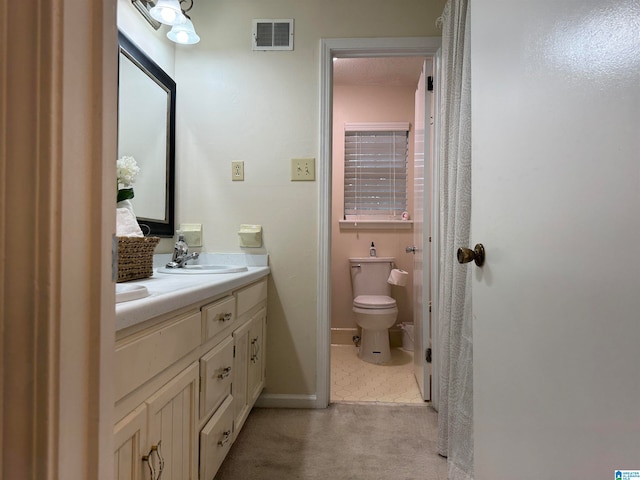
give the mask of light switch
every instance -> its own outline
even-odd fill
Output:
[[[315,158],[302,158],[300,159],[291,159],[291,181],[315,181]]]
[[[242,161],[232,161],[232,181],[244,181],[244,162]]]

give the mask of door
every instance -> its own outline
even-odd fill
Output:
[[[486,265],[473,268],[474,430],[475,478],[479,480],[562,478],[614,478],[614,469],[639,468],[640,436],[640,256],[637,252],[640,241],[640,135],[640,79],[638,65],[637,2],[616,0],[573,2],[479,0],[471,3],[472,120],[473,138],[472,244],[482,242],[486,250]]]
[[[195,427],[198,413],[199,363],[194,362],[146,401],[148,416],[148,443],[153,446],[157,446],[157,455],[160,460],[160,470],[157,477],[166,480],[197,480],[198,473],[197,462],[198,449],[197,444],[198,439]]]
[[[429,151],[430,137],[426,115],[430,110],[430,94],[426,89],[426,76],[431,74],[432,59],[427,59],[424,64],[415,95],[414,146],[414,184],[413,188],[414,202],[413,249],[413,312],[414,334],[414,374],[424,401],[431,401],[431,370],[430,365],[426,360],[426,349],[431,347],[430,334],[430,247],[429,243],[430,227],[430,163],[424,152]]]
[[[250,357],[249,348],[249,338],[250,334],[249,329],[252,322],[247,322],[233,332],[234,346],[234,376],[232,388],[232,392],[234,399],[234,422],[236,435],[240,431],[249,413],[250,409],[248,398],[248,365]]]
[[[261,308],[250,321],[249,334],[249,347],[248,376],[248,386],[247,391],[248,397],[248,401],[251,406],[254,404],[264,387],[265,377],[265,365],[264,361],[265,357],[265,342],[264,342],[266,326],[266,308]]]
[[[151,461],[151,469],[155,467],[154,458],[149,459],[149,451],[147,448],[146,433],[147,427],[147,414],[146,405],[142,404],[115,425],[114,432],[114,445],[115,449],[114,458],[114,477],[118,480],[143,480],[146,474],[145,470],[149,467]]]

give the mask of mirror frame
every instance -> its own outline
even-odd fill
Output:
[[[137,217],[138,223],[149,227],[149,235],[161,237],[173,237],[174,233],[175,185],[175,121],[176,87],[175,81],[127,37],[120,31],[118,31],[119,52],[118,57],[118,83],[119,85],[120,62],[120,52],[128,58],[154,81],[167,91],[167,104],[168,110],[167,114],[168,126],[166,152],[165,213],[165,219],[156,219]]]

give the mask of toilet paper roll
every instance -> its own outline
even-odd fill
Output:
[[[408,272],[403,270],[397,269],[392,269],[388,278],[387,282],[390,284],[400,286],[406,286],[408,279]]]

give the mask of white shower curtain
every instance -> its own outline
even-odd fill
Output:
[[[448,472],[450,480],[473,479],[473,392],[471,302],[471,266],[457,264],[456,255],[458,247],[470,247],[471,197],[471,122],[469,20],[468,0],[448,0],[441,19],[443,29],[441,95],[441,126],[439,139],[441,170],[440,185],[441,251],[440,256],[441,280],[439,292],[440,315],[439,320],[440,372],[438,452],[448,458]]]

